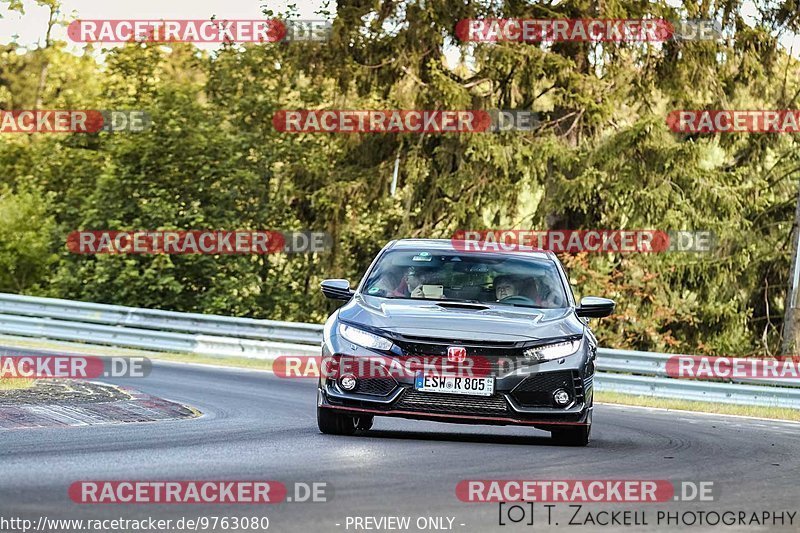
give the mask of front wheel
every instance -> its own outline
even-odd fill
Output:
[[[591,424],[565,429],[559,429],[551,431],[551,436],[556,444],[564,446],[577,446],[575,447],[587,446],[590,440]]]
[[[325,434],[340,435],[352,435],[358,430],[364,431],[371,428],[373,421],[373,416],[352,416],[339,413],[332,409],[317,407],[317,417],[318,427],[321,432]]]

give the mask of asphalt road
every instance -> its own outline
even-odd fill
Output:
[[[760,531],[780,529],[780,525],[689,526],[656,521],[657,512],[711,512],[797,512],[800,507],[800,428],[798,424],[602,405],[596,406],[592,442],[588,448],[553,447],[547,433],[529,428],[460,425],[378,418],[371,432],[354,438],[320,435],[315,422],[315,385],[313,381],[280,379],[263,372],[158,362],[147,378],[110,381],[198,408],[205,414],[197,419],[105,426],[0,430],[0,517],[97,518],[166,518],[243,515],[268,516],[272,531],[370,531],[390,529],[354,529],[351,517],[409,516],[415,532],[418,517],[451,517],[454,531],[528,531],[555,530]],[[456,498],[455,486],[462,479],[665,479],[673,481],[713,481],[716,501],[633,505],[585,504],[575,519],[569,504],[556,504],[548,526],[546,509],[539,503],[534,506],[535,525],[498,525],[501,515],[498,503],[463,503]],[[326,482],[331,497],[329,502],[203,507],[195,505],[77,505],[68,498],[67,487],[78,480],[211,480],[266,479],[284,482]],[[585,524],[588,512],[598,523],[611,518],[598,511],[642,510],[646,524],[623,526]],[[787,518],[783,530],[800,531],[800,512],[790,526]]]

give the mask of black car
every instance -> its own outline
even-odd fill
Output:
[[[326,322],[322,350],[323,371],[319,380],[317,418],[320,431],[330,434],[350,434],[371,428],[375,415],[473,424],[528,425],[551,432],[554,439],[561,444],[581,446],[588,444],[592,420],[593,386],[597,342],[588,325],[588,318],[608,316],[615,309],[613,300],[586,296],[577,306],[563,266],[553,253],[544,251],[491,252],[466,250],[452,241],[407,239],[389,242],[376,257],[355,292],[346,279],[323,280],[321,289],[328,298],[346,301]]]

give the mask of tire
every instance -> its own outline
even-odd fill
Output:
[[[553,430],[551,434],[552,439],[557,445],[579,447],[587,446],[590,440],[591,424],[590,424],[574,428]]]
[[[374,417],[370,416],[365,416],[357,417],[341,414],[332,409],[317,407],[317,417],[318,427],[321,432],[325,434],[338,435],[353,435],[358,430],[364,431],[369,430],[372,426]]]

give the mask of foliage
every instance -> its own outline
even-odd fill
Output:
[[[338,2],[330,42],[230,46],[208,54],[188,45],[129,45],[104,52],[104,62],[68,54],[57,41],[45,49],[23,50],[12,44],[0,51],[0,104],[4,109],[34,106],[42,62],[49,64],[42,108],[146,109],[154,126],[141,134],[0,136],[0,181],[8,191],[0,201],[0,211],[25,245],[2,242],[3,289],[119,304],[292,320],[321,321],[330,309],[316,287],[324,276],[357,280],[382,245],[393,238],[417,236],[448,237],[457,229],[508,228],[595,228],[712,230],[719,243],[713,254],[596,254],[564,257],[578,293],[610,296],[618,301],[618,312],[598,327],[601,343],[616,347],[725,354],[772,353],[779,344],[800,156],[794,137],[777,135],[675,135],[663,119],[673,109],[781,109],[797,107],[799,65],[778,46],[774,32],[796,26],[796,18],[777,5],[761,5],[757,27],[745,25],[740,3],[731,0],[674,8],[663,2],[621,2],[498,3],[430,1],[424,2]],[[74,229],[307,229],[330,232],[335,244],[330,254],[238,257],[168,256],[75,256],[65,251],[65,236]],[[711,18],[721,22],[731,38],[720,41],[649,43],[458,44],[453,30],[459,18],[490,17]],[[339,135],[278,133],[270,123],[275,110],[304,108],[375,109],[521,109],[535,111],[542,122],[535,132],[430,135],[388,134]],[[389,191],[395,160],[400,159],[399,185],[395,197]],[[28,228],[18,227],[22,216],[34,223]]]

